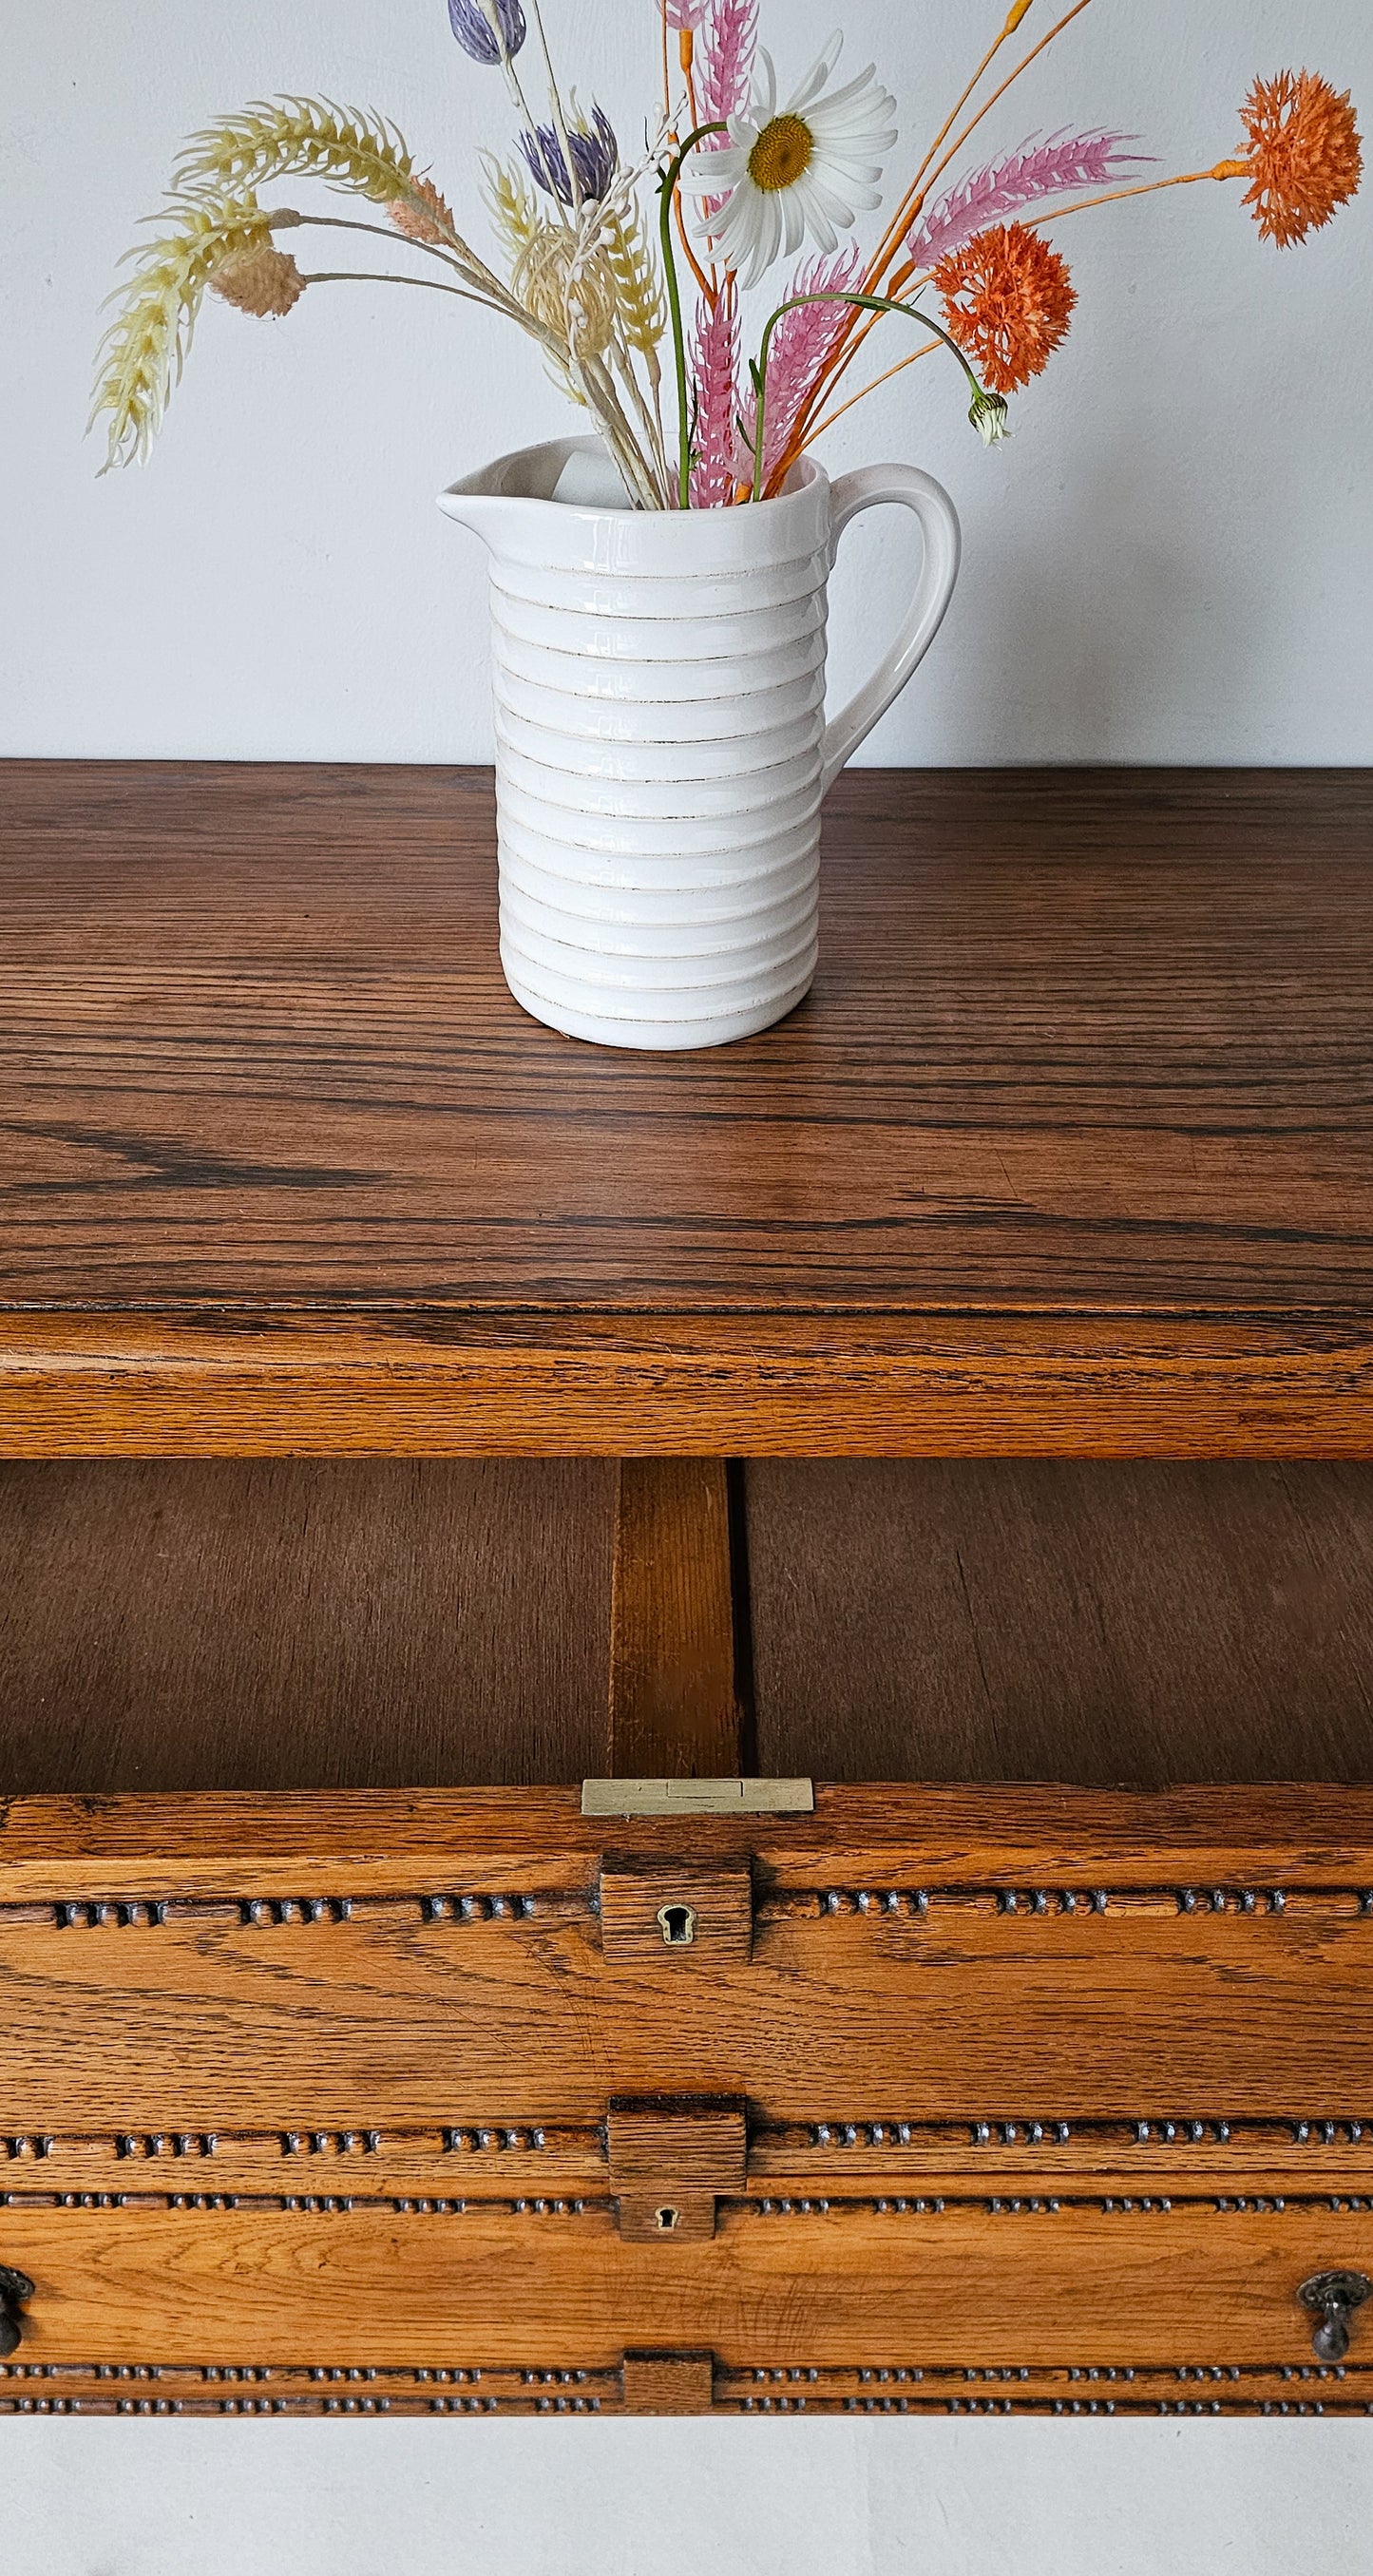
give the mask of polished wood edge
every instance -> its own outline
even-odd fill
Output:
[[[1365,1310],[1249,1314],[1036,1312],[576,1314],[413,1308],[338,1315],[215,1306],[204,1311],[85,1315],[53,1310],[0,1312],[0,1456],[17,1459],[74,1456],[977,1456],[1373,1458],[1373,1315]]]
[[[1093,1790],[1039,1783],[991,1786],[907,1784],[817,1785],[813,1815],[637,1818],[612,1830],[643,1861],[753,1857],[760,1905],[791,1890],[834,1897],[836,1912],[854,1912],[870,1890],[940,1888],[996,1891],[1032,1902],[1036,1890],[1163,1890],[1269,1916],[1268,1890],[1303,1887],[1334,1891],[1354,1914],[1373,1904],[1373,1787],[1311,1784],[1177,1788],[1163,1794]],[[576,1788],[514,1790],[29,1797],[0,1802],[0,1903],[111,1902],[114,1929],[131,1904],[184,1890],[266,1902],[408,1893],[450,1910],[467,1894],[499,1911],[505,1890],[590,1897],[607,1844],[607,1822],[581,1817]]]

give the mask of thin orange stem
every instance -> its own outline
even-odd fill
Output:
[[[667,12],[665,0],[660,0],[662,47],[662,73],[664,117],[671,118],[671,94]]]
[[[869,394],[924,356],[937,350],[943,344],[932,338],[904,357],[831,411],[827,412],[812,428],[802,443],[803,449],[825,432],[845,413],[851,410]]]
[[[913,196],[959,115],[1002,46],[1016,30],[1032,5],[1032,0],[1016,0],[1005,22],[954,105],[909,184],[903,204]],[[898,240],[908,225],[898,215],[889,226],[865,276],[876,277],[894,245],[893,234]]]
[[[867,290],[875,287],[887,262],[923,201],[917,193],[921,180],[960,113],[1003,44],[1016,31],[1032,4],[1032,0],[1015,0],[1002,27],[973,74],[932,143],[908,187],[899,212],[867,266],[860,282]],[[837,384],[878,319],[870,314],[850,313],[833,353],[833,364],[822,371],[815,390]]]
[[[708,277],[697,258],[688,234],[679,191],[674,194],[674,208],[681,247],[700,291],[713,308],[718,298],[718,283],[713,276]],[[679,31],[679,55],[682,69],[686,77],[690,114],[688,131],[694,131],[698,125],[692,68],[694,45],[693,33],[688,27]]]
[[[713,310],[718,300],[719,284],[713,261],[708,277],[695,255],[687,237],[679,194],[677,205],[679,233],[686,256],[700,288]],[[682,69],[686,77],[690,116],[690,130],[694,130],[701,121],[698,111],[694,83],[694,35],[691,28],[685,27],[679,32],[679,52]]]
[[[1075,0],[1075,4],[1046,34],[1015,67],[990,95],[963,129],[944,157],[930,172],[921,195],[921,202],[956,157],[977,126],[1030,65],[1089,4],[1091,0]],[[902,229],[906,230],[921,208],[917,204]]]
[[[692,273],[702,294],[713,304],[719,290],[713,287],[697,259],[688,235],[679,194],[675,199],[675,210],[678,232],[682,248]]]
[[[836,365],[820,378],[806,407],[806,417],[810,417],[814,407],[814,399],[822,387],[831,394],[863,348],[867,338],[885,316],[863,312],[846,349]],[[911,261],[890,283],[889,293],[899,295],[904,284],[915,274],[916,264]],[[803,447],[819,430],[810,430],[802,441]],[[909,357],[899,362],[903,366],[912,362]],[[922,285],[928,281],[922,275],[917,284]],[[881,377],[874,382],[886,381]]]
[[[865,288],[873,290],[935,183],[988,112],[1023,73],[1090,4],[1090,0],[1075,0],[1075,5],[1066,12],[995,89],[963,129],[942,160],[930,170],[930,156],[903,199],[864,278]],[[831,392],[848,363],[854,331],[848,327],[840,336],[798,418],[793,438],[806,435],[818,404]],[[1022,20],[1026,10],[1013,7],[998,45]],[[947,135],[952,118],[942,131]]]
[[[1022,217],[1030,229],[1058,222],[1062,217],[1108,203],[1185,184],[1251,175],[1247,161],[1228,158],[1207,169],[1175,175],[1160,181],[1133,184],[1044,211],[1039,217]],[[932,341],[902,360],[806,429],[799,446],[802,451],[867,394],[940,344]],[[880,318],[867,313],[842,364],[831,379],[831,391]],[[897,294],[914,278],[917,292],[928,282],[928,274],[917,276],[917,262],[911,261],[889,281],[892,294]]]
[[[1180,185],[1252,175],[1248,163],[1239,159],[1229,159],[1202,170],[1175,175],[1160,181],[1134,184],[1076,201],[1069,205],[1046,211],[1037,217],[1025,218],[1028,230],[1044,224],[1055,223],[1068,215],[1121,199],[1135,197]]]

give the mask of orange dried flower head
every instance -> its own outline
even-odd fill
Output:
[[[998,395],[1018,390],[1041,371],[1066,334],[1077,297],[1066,261],[1027,226],[1014,224],[989,227],[940,261],[933,270],[933,283],[943,300],[949,333],[979,371],[985,386]]]
[[[419,178],[411,182],[411,196],[389,200],[386,209],[388,219],[401,234],[410,240],[435,245],[451,241],[454,234],[454,220],[450,207],[431,179]]]
[[[219,262],[209,280],[212,290],[242,311],[258,316],[285,315],[304,292],[305,281],[294,260],[265,239],[230,254]]]
[[[1304,239],[1309,230],[1326,225],[1336,208],[1356,194],[1362,171],[1361,141],[1348,91],[1339,94],[1321,77],[1304,71],[1279,73],[1271,82],[1256,80],[1240,115],[1250,141],[1245,160],[1253,179],[1243,202],[1253,207],[1261,235],[1282,247]]]

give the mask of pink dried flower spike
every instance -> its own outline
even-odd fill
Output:
[[[735,445],[738,404],[739,317],[733,279],[728,279],[713,306],[703,298],[698,308],[693,337],[692,360],[697,410],[690,494],[692,508],[726,507],[733,499],[736,481]]]
[[[1121,149],[1137,138],[1103,129],[1077,133],[1064,129],[1041,141],[1033,136],[1015,150],[961,179],[931,206],[906,237],[909,257],[924,269],[963,245],[975,234],[1027,204],[1048,195],[1109,187],[1128,178],[1151,157]]]
[[[696,99],[701,124],[725,123],[729,117],[743,113],[751,90],[757,36],[758,0],[712,0],[709,17],[704,23],[699,55]],[[712,136],[700,148],[713,150],[730,139],[726,136]]]
[[[773,334],[768,356],[764,432],[764,470],[766,479],[784,452],[799,415],[814,386],[818,373],[834,346],[852,308],[837,300],[798,305],[784,313]],[[863,272],[863,256],[856,243],[832,257],[818,257],[798,268],[784,296],[822,295],[856,287]],[[744,447],[735,454],[744,479],[752,478],[756,404],[751,393],[744,414]]]

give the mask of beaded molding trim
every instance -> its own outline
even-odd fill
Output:
[[[67,2154],[120,2162],[200,2160],[250,2155],[268,2162],[301,2158],[329,2161],[380,2158],[390,2155],[477,2158],[556,2154],[604,2154],[604,2135],[598,2126],[486,2123],[407,2130],[369,2128],[228,2130],[172,2130],[73,2135],[35,2131],[0,2137],[0,2166],[7,2161],[44,2161]]]
[[[480,1892],[351,1896],[197,1896],[104,1898],[0,1903],[0,1931],[14,1927],[61,1930],[241,1927],[263,1929],[356,1923],[383,1925],[445,1923],[467,1926],[535,1921],[545,1924],[586,1920],[596,1909],[592,1891]]]
[[[1238,2414],[1273,2416],[1373,2415],[1373,2368],[1341,2365],[1242,2366],[1189,2362],[1165,2366],[881,2366],[846,2369],[765,2366],[715,2372],[711,2411],[754,2415],[813,2414],[1148,2415],[1204,2417]],[[394,2416],[589,2415],[625,2412],[619,2370],[472,2366],[415,2368],[272,2364],[236,2366],[33,2362],[0,2363],[0,2416],[24,2414],[158,2416]]]
[[[1029,2118],[852,2121],[836,2118],[806,2123],[761,2123],[750,2132],[753,2179],[765,2186],[770,2171],[875,2159],[885,2171],[935,2156],[975,2165],[1025,2156],[1060,2171],[1119,2157],[1129,2164],[1163,2151],[1165,2163],[1180,2166],[1199,2151],[1284,2160],[1295,2151],[1302,2165],[1330,2156],[1373,2162],[1373,2117],[1059,2119]],[[212,2165],[257,2168],[266,2181],[286,2166],[353,2175],[402,2165],[440,2170],[461,2163],[474,2177],[522,2175],[525,2167],[580,2166],[587,2181],[606,2163],[604,2126],[481,2121],[411,2129],[373,2127],[131,2131],[71,2134],[34,2130],[0,2135],[0,2179],[8,2166],[61,2168],[63,2180],[131,2179],[130,2166],[199,2172]],[[428,2179],[407,2171],[405,2181]]]
[[[1234,2365],[1185,2363],[1164,2366],[956,2367],[874,2367],[852,2370],[776,2368],[716,2373],[714,2407],[746,2414],[946,2414],[1091,2416],[1148,2415],[1218,2416],[1238,2414],[1272,2416],[1373,2415],[1373,2367],[1336,2365]]]
[[[1236,1885],[1066,1888],[986,1886],[911,1888],[834,1888],[765,1895],[755,1909],[757,1923],[857,1916],[875,1920],[921,1921],[932,1915],[999,1916],[1037,1920],[1075,1917],[1088,1920],[1106,1915],[1185,1916],[1229,1915],[1261,1919],[1285,1915],[1342,1919],[1373,1918],[1373,1889],[1311,1885],[1286,1888]]]
[[[1018,2156],[1028,2150],[1065,2163],[1110,2152],[1137,2159],[1140,2150],[1170,2150],[1170,2160],[1182,2160],[1189,2149],[1246,2149],[1283,2155],[1295,2148],[1312,2154],[1357,2148],[1373,2159],[1373,2117],[1154,2117],[1108,2119],[1004,2118],[929,2121],[896,2117],[873,2121],[830,2119],[810,2123],[762,2124],[751,2133],[751,2147],[767,2162],[868,2155],[914,2158],[925,2152],[972,2151],[973,2160],[992,2161],[1010,2149]]]
[[[923,1921],[933,1914],[1048,1919],[1126,1914],[1161,1917],[1227,1915],[1261,1919],[1294,1914],[1302,1919],[1373,1919],[1373,1889],[1342,1886],[1251,1887],[1246,1885],[1064,1888],[985,1885],[919,1888],[821,1888],[760,1894],[755,1907],[756,1925],[857,1916],[875,1920]],[[56,1930],[180,1927],[276,1928],[347,1923],[402,1924],[585,1923],[600,1911],[596,1888],[521,1893],[493,1891],[343,1895],[120,1897],[0,1903],[0,1930],[23,1927]]]
[[[1201,2214],[1373,2213],[1373,2195],[1260,2192],[1219,2194],[1212,2192],[975,2195],[955,2190],[914,2195],[719,2195],[717,2211],[761,2219],[846,2215],[938,2217],[947,2213],[1005,2217],[1032,2216]],[[373,2213],[512,2218],[614,2218],[618,2202],[606,2194],[467,2199],[415,2192],[404,2196],[358,2193],[154,2192],[69,2189],[58,2191],[0,2190],[0,2209],[33,2210],[360,2214]]]

